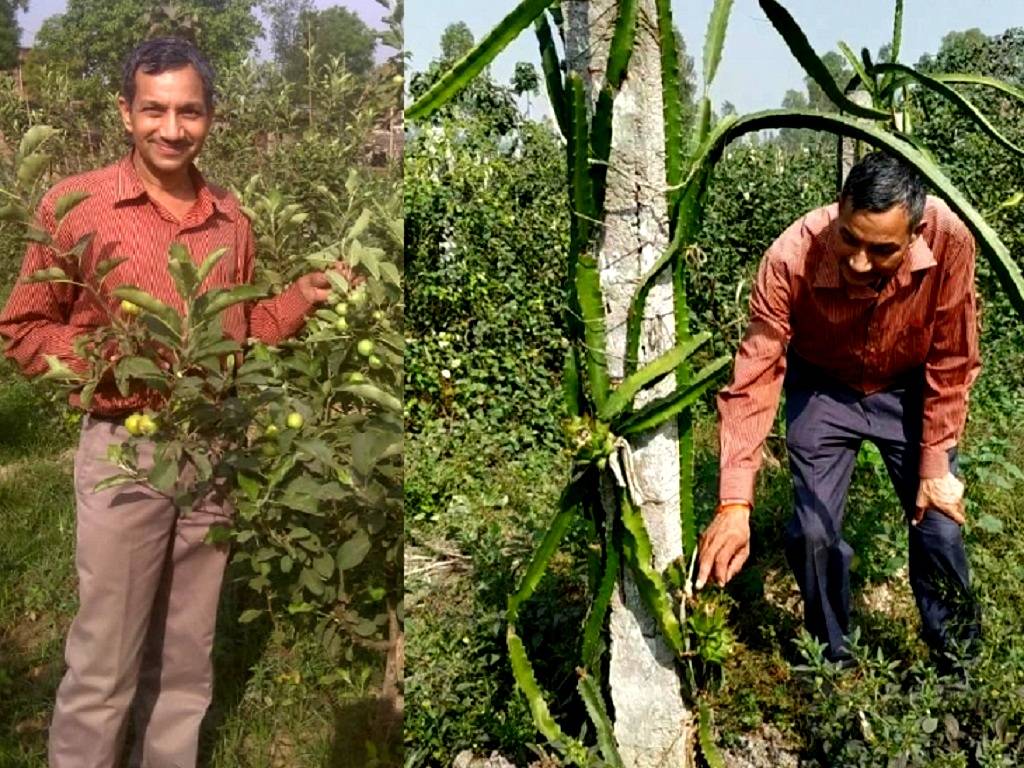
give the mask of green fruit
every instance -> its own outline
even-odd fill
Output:
[[[361,356],[368,357],[373,353],[374,347],[374,342],[370,339],[361,339],[357,345],[357,351]]]
[[[385,314],[382,310],[374,310],[371,316],[375,322],[379,322],[383,320],[385,316]]]
[[[142,415],[137,413],[133,413],[126,418],[124,422],[124,426],[131,435],[140,435],[139,424]]]
[[[137,315],[141,313],[141,308],[132,302],[127,300],[122,300],[120,304],[121,311],[126,315],[133,316]]]
[[[287,416],[286,425],[292,429],[300,429],[304,423],[304,417],[299,412],[292,412]]]
[[[373,369],[378,369],[383,366],[383,362],[377,355],[371,354],[368,359],[369,366]]]
[[[341,301],[342,297],[335,291],[331,291],[328,295],[326,300],[328,304],[333,306],[337,304]]]
[[[276,456],[278,453],[278,449],[275,443],[268,442],[262,444],[260,448],[261,453],[263,456],[270,457]]]
[[[348,330],[348,323],[346,317],[338,317],[334,324],[335,329],[342,332]]]
[[[349,295],[348,300],[354,306],[358,308],[363,306],[367,300],[367,296],[365,290],[360,288]]]
[[[334,311],[337,315],[342,316],[346,316],[348,309],[348,304],[344,300],[334,305]]]
[[[360,372],[354,372],[349,375],[347,379],[349,383],[361,383],[366,381],[365,376]]]
[[[158,426],[155,420],[148,415],[144,414],[139,417],[138,426],[139,433],[146,436],[150,436],[156,433]]]
[[[269,424],[266,428],[264,434],[268,437],[272,437],[278,434],[279,430],[275,424]]]

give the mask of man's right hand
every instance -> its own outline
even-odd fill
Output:
[[[701,589],[711,576],[716,584],[723,586],[738,572],[749,556],[750,550],[750,531],[749,522],[750,506],[744,503],[730,504],[721,504],[714,518],[701,537],[699,553],[699,567],[696,588]]]

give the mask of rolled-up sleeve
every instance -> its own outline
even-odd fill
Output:
[[[975,263],[975,242],[967,228],[958,222],[951,235],[937,300],[931,344],[925,361],[925,382],[921,450],[919,474],[922,478],[942,477],[949,471],[948,451],[958,443],[966,424],[968,392],[980,369],[977,311],[974,281]]]
[[[49,368],[46,357],[52,355],[79,374],[87,369],[87,363],[73,353],[75,338],[89,332],[89,328],[76,327],[70,320],[74,304],[78,295],[78,287],[67,283],[24,283],[23,279],[38,271],[57,267],[68,269],[69,265],[60,261],[53,250],[36,241],[29,241],[18,278],[0,315],[0,335],[6,340],[5,353],[27,376],[35,376],[46,372]],[[53,192],[43,198],[36,219],[36,225],[52,237],[57,230],[54,213]],[[55,245],[62,250],[69,248],[71,243],[59,242]]]
[[[790,321],[791,285],[788,268],[783,255],[784,246],[781,239],[763,256],[751,293],[749,322],[736,354],[732,381],[718,394],[720,458],[719,499],[742,499],[752,504],[756,475],[761,463],[761,447],[771,429],[778,406],[786,367],[786,350],[791,333]]]

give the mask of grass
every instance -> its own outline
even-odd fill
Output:
[[[0,368],[0,574],[0,759],[0,768],[45,768],[46,732],[57,686],[63,673],[63,641],[77,606],[73,556],[74,540],[74,507],[71,472],[77,421],[61,404],[51,402],[4,364]],[[365,742],[372,715],[372,691],[377,681],[377,668],[366,659],[343,661],[329,657],[308,633],[267,623],[239,624],[236,619],[251,599],[244,584],[233,582],[230,571],[222,600],[214,654],[216,677],[214,702],[204,724],[201,765],[207,768],[291,768],[349,766],[355,758],[360,765],[369,765]],[[383,764],[394,757],[380,754]]]
[[[822,689],[815,682],[831,672],[800,672],[809,662],[798,646],[802,622],[799,592],[783,556],[782,531],[793,504],[782,439],[769,439],[769,457],[759,480],[751,560],[727,590],[731,625],[739,640],[719,689],[710,693],[720,744],[738,756],[753,742],[780,744],[808,765],[1014,765],[1024,740],[1024,663],[1019,618],[1024,608],[1024,476],[1012,462],[1024,452],[1024,428],[1011,417],[1021,406],[1015,388],[982,381],[972,398],[972,422],[960,456],[970,495],[966,540],[986,634],[983,648],[971,671],[971,686],[936,676],[918,634],[919,620],[906,577],[906,526],[877,451],[863,449],[849,496],[845,534],[857,553],[852,578],[862,664]],[[566,469],[565,457],[542,449],[504,456],[491,433],[453,439],[441,430],[407,438],[406,517],[410,679],[406,739],[412,766],[447,766],[464,749],[483,756],[495,749],[521,766],[537,758],[529,746],[539,741],[523,699],[511,683],[503,641],[503,604],[552,515]],[[584,721],[572,688],[580,622],[587,603],[583,532],[571,534],[523,618],[523,634],[558,720],[568,733],[578,733]],[[699,419],[695,500],[701,528],[714,508],[717,472],[715,420],[707,413]],[[854,748],[863,735],[833,728],[834,723],[857,723],[857,709],[872,713],[873,741],[859,753]],[[931,732],[932,711],[941,727]]]

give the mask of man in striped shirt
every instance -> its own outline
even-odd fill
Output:
[[[211,525],[228,520],[232,512],[223,498],[202,499],[186,516],[180,516],[169,498],[144,485],[129,485],[94,492],[95,484],[114,472],[106,457],[107,446],[128,439],[122,420],[131,411],[157,405],[145,391],[133,390],[125,398],[112,386],[98,389],[83,423],[75,464],[76,508],[76,559],[81,603],[66,642],[67,671],[59,689],[49,737],[50,768],[113,768],[118,764],[128,712],[133,710],[136,738],[129,764],[155,768],[195,766],[199,728],[212,695],[211,647],[227,549],[204,541]],[[161,38],[143,43],[127,58],[119,103],[123,124],[132,137],[133,152],[112,166],[61,181],[42,200],[37,219],[64,253],[89,232],[94,236],[79,265],[85,275],[103,259],[126,258],[104,282],[106,290],[125,284],[138,286],[181,311],[183,307],[166,264],[169,245],[182,242],[197,261],[221,246],[229,249],[206,280],[208,289],[251,282],[254,274],[253,230],[232,194],[207,182],[193,164],[212,126],[214,92],[210,67],[198,51],[184,40]],[[18,282],[0,316],[0,334],[7,339],[6,353],[30,376],[46,371],[45,355],[53,355],[73,369],[86,369],[72,348],[75,338],[106,322],[106,311],[86,293],[67,284]],[[300,330],[308,314],[330,294],[330,284],[323,272],[305,275],[278,296],[248,305],[234,305],[221,316],[224,333],[241,343],[250,336],[275,344]],[[32,241],[23,260],[22,276],[59,264],[52,250]],[[90,195],[56,225],[55,202],[72,190]],[[107,296],[111,312],[119,303]],[[359,281],[339,266],[352,283]],[[139,455],[151,461],[152,450]]]
[[[845,499],[859,447],[865,439],[878,446],[909,522],[909,577],[922,620],[924,638],[940,660],[957,642],[977,636],[979,629],[962,537],[964,487],[955,476],[957,444],[965,426],[968,392],[980,368],[974,286],[974,239],[944,201],[928,196],[917,173],[890,155],[871,153],[850,171],[837,204],[814,210],[790,226],[765,253],[752,289],[749,325],[737,353],[733,380],[720,394],[720,505],[701,542],[698,587],[710,579],[723,586],[743,566],[750,549],[749,519],[763,442],[772,428],[782,389],[786,390],[787,445],[794,486],[794,514],[785,531],[786,554],[802,592],[807,630],[826,645],[827,658],[845,661],[850,623],[849,572],[853,551],[841,536]]]

